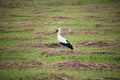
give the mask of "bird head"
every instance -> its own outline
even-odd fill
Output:
[[[60,32],[60,28],[59,28],[55,31],[56,34],[59,30]]]
[[[59,28],[56,30],[60,31],[62,29]]]

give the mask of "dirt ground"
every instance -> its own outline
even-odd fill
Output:
[[[23,43],[25,44],[20,44],[13,46],[0,46],[0,50],[4,50],[14,48],[52,48],[63,47],[61,45],[57,43],[43,44],[39,43],[37,44],[27,43]],[[19,39],[19,38],[18,37],[18,39]]]
[[[45,77],[45,79],[49,79],[54,78],[60,80],[67,80],[65,79],[70,80],[120,80],[117,78],[96,78],[92,79],[86,78],[80,79],[68,76],[69,75],[64,74],[50,73],[41,73],[43,74],[39,74]]]
[[[16,32],[31,32],[35,30],[33,29],[26,29],[22,30],[0,30],[1,33],[5,33]]]
[[[80,41],[82,42],[78,43],[78,46],[85,46],[92,47],[90,46],[95,47],[110,47],[108,48],[113,47],[120,47],[120,44],[115,43],[117,44],[107,41],[108,40],[104,41],[106,40],[86,40],[84,41]]]
[[[23,62],[0,62],[0,68],[2,68],[9,67],[7,68],[12,67],[39,67],[43,66],[43,63],[39,61],[30,61],[26,62],[22,61]]]
[[[94,78],[92,79],[88,78],[84,78],[80,79],[69,76],[65,74],[51,73],[41,73],[41,74],[37,74],[37,76],[41,76],[42,75],[44,78],[44,80],[54,79],[59,80],[119,80],[119,78]],[[29,80],[29,76],[25,77],[25,79],[28,79]],[[18,78],[21,80],[24,80],[24,78]],[[35,80],[36,80],[36,77],[32,78]]]
[[[115,64],[111,64],[97,63],[93,63],[83,62],[75,60],[67,60],[60,62],[59,62],[48,66],[60,68],[67,68],[67,67],[75,69],[108,69],[113,70],[111,69],[118,70],[120,69],[120,65]]]
[[[120,65],[115,64],[111,64],[97,63],[83,62],[76,60],[66,60],[56,63],[52,64],[48,64],[46,65],[39,61],[31,61],[23,62],[25,61],[21,62],[0,62],[0,66],[1,68],[10,67],[43,67],[44,66],[51,67],[62,68],[60,69],[64,68],[77,69],[105,69],[112,70],[112,69],[116,70],[120,70]]]

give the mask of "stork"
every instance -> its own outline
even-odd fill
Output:
[[[73,49],[73,47],[69,41],[64,38],[60,35],[61,29],[59,28],[55,31],[58,32],[57,38],[59,43],[62,45],[67,47],[71,49],[72,51]]]

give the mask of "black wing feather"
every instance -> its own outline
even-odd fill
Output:
[[[68,40],[65,40],[69,43],[61,43],[60,41],[60,44],[69,48],[73,50],[73,47]]]

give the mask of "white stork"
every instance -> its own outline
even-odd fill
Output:
[[[57,38],[59,43],[62,45],[67,47],[73,50],[73,46],[71,45],[69,41],[62,37],[60,34],[61,29],[59,28],[55,31],[58,32]]]

